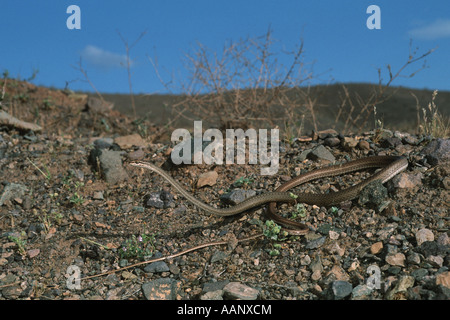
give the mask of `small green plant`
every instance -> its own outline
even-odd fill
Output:
[[[252,184],[254,182],[253,179],[249,178],[240,177],[232,184],[237,187],[241,187],[245,185],[246,186]]]
[[[306,216],[306,210],[305,206],[301,203],[297,203],[295,207],[297,209],[291,213],[291,218],[295,219],[295,218],[299,217],[301,218],[305,218]]]
[[[14,236],[12,235],[8,236],[8,239],[16,244],[18,248],[18,251],[23,257],[26,253],[25,247],[26,243],[26,238],[27,236],[25,232],[23,230],[18,236]]]
[[[154,241],[155,243],[155,236],[152,234],[144,234],[138,236],[132,235],[131,239],[127,239],[123,245],[119,249],[119,254],[121,259],[126,258],[135,258],[142,259],[145,257],[150,257],[154,254],[155,248]]]
[[[267,220],[263,226],[263,232],[264,236],[274,241],[283,241],[287,239],[287,232],[282,230],[280,225],[279,225],[272,220]],[[272,243],[272,248],[268,250],[270,256],[276,256],[280,254],[281,245],[278,243]]]

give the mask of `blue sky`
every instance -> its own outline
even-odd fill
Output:
[[[414,48],[418,47],[418,56],[437,46],[436,50],[426,58],[428,67],[411,78],[399,78],[393,84],[416,88],[450,90],[450,0],[418,1],[354,0],[324,1],[281,0],[277,1],[259,0],[234,0],[146,1],[140,0],[126,1],[62,0],[30,1],[2,0],[0,12],[0,28],[2,35],[0,50],[0,71],[8,70],[11,77],[29,78],[35,69],[39,71],[32,83],[61,88],[68,82],[71,89],[93,91],[90,85],[76,79],[83,79],[82,74],[74,68],[82,57],[83,66],[93,84],[102,92],[128,92],[128,79],[126,70],[122,65],[125,55],[125,47],[117,31],[132,44],[144,30],[146,35],[130,50],[133,89],[135,93],[164,93],[164,88],[160,83],[148,58],[157,59],[161,76],[168,82],[173,75],[177,80],[187,76],[181,60],[187,52],[192,52],[197,42],[219,52],[227,41],[264,35],[270,25],[279,44],[289,50],[299,43],[300,36],[304,41],[304,61],[313,71],[316,76],[313,83],[354,82],[378,82],[377,68],[390,64],[394,72],[407,61],[412,38]],[[366,25],[368,5],[378,5],[381,11],[381,29],[369,30]],[[78,5],[81,11],[81,30],[69,30],[65,24],[69,16],[67,9],[71,4]],[[422,66],[423,60],[405,70],[404,75],[409,74]],[[284,55],[279,62],[287,66],[289,62]]]

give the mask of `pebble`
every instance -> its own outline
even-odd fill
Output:
[[[225,286],[223,290],[224,292],[224,296],[230,299],[251,300],[256,300],[259,294],[258,290],[250,287],[239,282],[230,282]]]
[[[223,290],[217,290],[215,291],[211,291],[207,292],[200,297],[200,300],[223,300],[223,296],[224,292]]]
[[[255,195],[256,195],[256,191],[252,190],[238,189],[236,189],[232,191],[221,196],[220,197],[221,201],[222,201],[231,205],[234,205],[239,203]]]
[[[387,263],[393,266],[400,266],[404,267],[405,265],[405,255],[402,253],[391,253],[393,254],[388,254],[385,259]]]
[[[432,231],[428,229],[424,228],[423,228],[416,232],[415,236],[417,243],[418,246],[422,245],[424,242],[429,241],[434,241],[434,235]]]
[[[311,160],[326,160],[331,162],[335,162],[335,158],[333,154],[326,148],[322,145],[320,145],[313,149],[312,149],[308,156]]]
[[[133,134],[125,136],[121,136],[114,139],[114,142],[123,150],[128,149],[134,146],[139,147],[145,147],[146,143],[139,134],[135,133],[137,134]]]
[[[450,271],[446,271],[446,272],[439,273],[436,277],[436,285],[442,285],[448,289],[450,289]]]
[[[177,299],[181,291],[181,282],[170,278],[160,278],[143,284],[141,288],[145,298],[148,300],[173,300]]]
[[[166,262],[162,261],[157,261],[149,264],[144,268],[144,271],[148,273],[158,273],[167,272],[170,270]]]
[[[121,152],[108,150],[104,149],[97,149],[92,149],[89,157],[91,165],[97,170],[97,166],[100,166],[100,172],[102,173],[102,177],[110,184],[116,184],[128,180],[129,178],[128,174],[125,170],[122,165]]]
[[[394,177],[393,177],[391,181],[394,186],[394,188],[398,188],[405,189],[413,188],[422,184],[423,175],[421,172],[414,174],[402,172]]]
[[[200,188],[207,185],[211,186],[215,185],[218,177],[218,173],[215,171],[210,171],[200,175],[197,181],[197,188]]]
[[[334,281],[331,285],[331,289],[332,297],[336,300],[340,300],[345,298],[351,294],[353,289],[351,283],[344,281],[336,280],[338,281]]]
[[[352,137],[344,137],[342,141],[341,140],[341,144],[344,149],[348,151],[352,150],[357,146],[358,142],[358,140]]]
[[[395,286],[392,290],[387,293],[386,298],[389,300],[405,299],[405,295],[407,290],[413,286],[415,281],[414,277],[405,275],[400,278]]]
[[[376,254],[380,253],[383,248],[383,244],[380,240],[379,242],[377,242],[373,244],[372,245],[370,249],[371,253],[376,255]]]
[[[363,284],[361,285],[357,285],[352,291],[352,299],[357,300],[363,300],[368,299],[371,294],[373,290],[373,289],[366,285],[367,284]]]
[[[431,141],[426,147],[422,149],[422,154],[426,155],[428,162],[433,166],[450,161],[450,139],[446,139],[438,138],[438,139]]]

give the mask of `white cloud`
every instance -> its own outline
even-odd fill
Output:
[[[119,54],[108,51],[102,49],[92,45],[88,45],[81,51],[81,55],[82,59],[87,61],[97,67],[104,69],[116,68],[121,67],[126,67],[126,54]],[[133,66],[133,62],[131,59],[130,66]]]
[[[434,39],[450,37],[450,19],[438,19],[428,25],[410,30],[409,33],[410,36],[416,39],[423,40],[434,40]]]

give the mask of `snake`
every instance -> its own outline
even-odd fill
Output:
[[[282,217],[276,213],[276,203],[278,202],[314,204],[320,206],[330,206],[338,204],[344,201],[356,199],[361,192],[369,183],[379,180],[383,183],[387,182],[399,173],[406,169],[408,165],[407,159],[401,156],[371,156],[339,164],[333,165],[314,170],[300,175],[290,180],[278,187],[275,191],[263,193],[250,197],[243,201],[233,206],[225,208],[217,208],[207,204],[199,200],[190,193],[167,172],[159,167],[149,162],[140,161],[130,163],[130,165],[150,170],[158,174],[170,184],[193,205],[211,214],[223,217],[235,215],[268,203],[268,207],[266,211],[267,216],[275,222],[283,226],[288,234],[295,235],[303,235],[309,232],[309,228],[304,224]],[[323,194],[301,193],[296,195],[287,191],[297,186],[316,179],[341,175],[371,168],[383,168],[361,182],[344,190]]]

